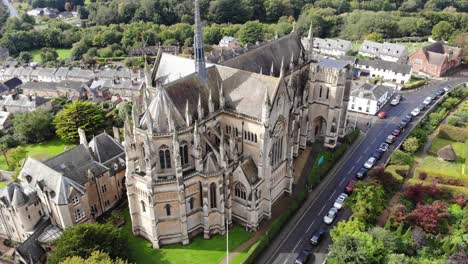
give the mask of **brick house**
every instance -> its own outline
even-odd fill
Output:
[[[446,45],[442,42],[435,42],[430,45],[426,46],[412,54],[409,59],[409,64],[413,66],[413,71],[421,73],[430,75],[436,77],[440,77],[444,75],[447,71],[456,67],[460,65],[463,57],[462,50],[461,48],[453,47]]]

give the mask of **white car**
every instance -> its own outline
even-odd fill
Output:
[[[450,86],[446,86],[443,88],[445,92],[448,92],[450,90]]]
[[[411,115],[416,116],[418,116],[420,114],[421,110],[419,108],[415,108],[412,112],[411,110]]]
[[[396,98],[392,99],[392,100],[390,104],[393,106],[395,106],[399,104],[400,100]]]
[[[383,143],[379,146],[379,150],[386,152],[388,149],[389,145],[387,143]]]
[[[338,198],[335,200],[334,207],[335,208],[339,210],[342,208],[345,201],[348,196],[347,194],[343,193],[341,194],[340,194]]]
[[[333,208],[332,207],[324,218],[324,222],[327,224],[331,224],[333,222],[337,215],[338,211],[339,210],[334,207]]]
[[[365,168],[370,169],[374,166],[375,162],[377,161],[375,157],[370,157],[366,162],[364,165]]]
[[[430,97],[426,97],[423,102],[423,104],[428,105],[432,102],[432,98]]]

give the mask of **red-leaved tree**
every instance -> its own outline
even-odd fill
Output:
[[[458,194],[453,197],[452,202],[461,206],[462,208],[466,206],[467,204],[467,200],[464,194]]]
[[[400,223],[406,221],[407,215],[407,211],[405,206],[401,204],[397,204],[390,208],[390,218],[394,220],[395,222]]]
[[[434,184],[428,185],[419,184],[415,184],[410,186],[405,189],[403,196],[415,204],[417,204],[421,202],[426,198],[428,197],[437,198],[443,194],[443,191],[438,187]]]
[[[447,209],[447,205],[445,201],[434,201],[431,205],[418,204],[416,207],[408,216],[407,218],[409,222],[420,227],[425,231],[429,233],[436,234],[439,230],[440,225],[449,215]]]

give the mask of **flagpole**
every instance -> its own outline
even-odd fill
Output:
[[[229,247],[228,240],[229,242],[228,235],[229,237],[228,232],[228,222],[227,218],[225,219],[226,225],[226,263],[229,264]]]

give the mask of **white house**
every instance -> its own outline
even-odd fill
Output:
[[[225,36],[220,40],[219,45],[219,47],[227,48],[232,49],[238,48],[241,46],[240,42],[236,38],[229,36]]]
[[[314,38],[313,45],[313,51],[324,55],[327,55],[336,57],[341,56],[345,56],[348,51],[352,50],[353,47],[351,42],[346,40],[340,39],[330,39]]]
[[[412,67],[411,65],[381,60],[374,60],[356,59],[354,65],[358,76],[381,77],[384,81],[389,81],[400,84],[404,84],[410,80],[412,73]]]
[[[408,51],[406,47],[398,44],[390,43],[386,42],[382,43],[374,42],[365,40],[362,44],[359,50],[359,54],[368,57],[374,58],[378,58],[386,61],[395,62],[406,63],[408,59]]]
[[[367,83],[356,83],[353,84],[350,96],[350,102],[348,105],[348,110],[351,111],[373,115],[375,115],[385,104],[392,96],[396,88],[389,85],[381,84],[377,84],[375,85]]]

